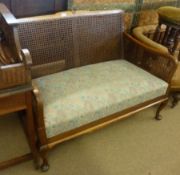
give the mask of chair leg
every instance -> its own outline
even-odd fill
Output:
[[[48,161],[46,157],[47,155],[47,151],[42,151],[41,154],[42,162],[41,167],[41,171],[44,172],[48,171],[49,169],[49,165]]]
[[[170,107],[174,108],[178,103],[180,99],[179,100],[178,95],[179,94],[175,93],[172,95],[173,101],[172,102],[172,106]]]
[[[159,105],[159,106],[156,112],[155,119],[157,120],[161,120],[162,119],[162,115],[161,117],[160,112],[164,109],[168,102],[168,100],[167,100],[163,102]]]

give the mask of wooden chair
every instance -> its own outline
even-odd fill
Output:
[[[31,76],[31,72],[30,68],[32,61],[29,51],[26,49],[21,49],[18,37],[12,37],[13,35],[18,36],[17,31],[17,25],[15,19],[12,15],[6,15],[10,12],[5,8],[0,8],[1,13],[0,28],[0,117],[6,117],[6,113],[7,114],[14,112],[19,112],[25,111],[25,114],[22,119],[23,119],[25,125],[25,129],[31,152],[22,156],[17,157],[7,161],[0,162],[0,170],[16,164],[33,158],[37,167],[38,165],[38,152],[36,146],[36,140],[34,124],[34,120],[32,110],[32,91]],[[8,18],[8,20],[4,21],[3,18]]]
[[[154,41],[156,41],[167,47],[170,53],[177,56],[178,59],[180,59],[180,21],[180,8],[166,6],[158,9],[159,21],[154,37]],[[162,25],[164,25],[166,26],[164,36],[163,38],[158,37],[158,34],[161,29]]]
[[[157,38],[155,34],[155,40],[159,42],[160,42],[167,47],[170,53],[176,57],[179,62],[180,60],[180,8],[171,7],[169,6],[165,6],[167,7],[162,7],[158,9],[159,19],[159,23],[156,30],[157,30],[156,34],[159,31],[162,25],[166,25],[165,35],[164,36],[163,40],[158,41],[158,36]],[[174,76],[172,80],[172,84],[171,87],[173,94],[173,102],[172,107],[176,106],[176,105],[180,99],[179,90],[180,92],[180,62],[177,64],[179,65],[175,75]]]

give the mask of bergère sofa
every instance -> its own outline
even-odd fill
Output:
[[[174,59],[171,55],[161,53],[141,43],[131,36],[124,32],[123,15],[123,11],[119,10],[111,11],[81,12],[64,12],[45,16],[16,19],[8,10],[4,5],[0,5],[1,17],[1,32],[4,38],[9,37],[9,34],[14,42],[11,50],[20,53],[21,48],[29,49],[32,59],[31,73],[33,88],[35,116],[39,151],[43,162],[41,167],[44,171],[48,169],[48,162],[46,156],[47,151],[56,145],[60,143],[81,135],[90,132],[127,117],[137,112],[152,106],[159,104],[155,118],[160,120],[160,112],[168,101],[169,83],[177,65]],[[12,55],[19,58],[16,62],[24,64],[19,57],[22,55]],[[7,35],[6,29],[13,31]],[[26,56],[31,56],[26,51]],[[4,42],[9,42],[5,38]],[[12,66],[16,63],[11,63]]]

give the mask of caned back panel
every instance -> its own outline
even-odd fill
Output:
[[[49,19],[42,19],[34,21],[27,20],[21,21],[18,29],[21,45],[21,47],[29,49],[32,57],[33,61],[32,71],[33,77],[37,77],[71,68],[110,60],[122,58],[123,54],[122,35],[124,27],[123,26],[123,21],[122,19],[123,15],[123,11],[110,11],[112,12],[101,13],[95,12],[91,14],[79,15],[75,15],[67,17],[61,17]]]
[[[77,66],[81,66],[94,63],[106,61],[114,59],[118,59],[121,58],[122,35],[123,29],[123,23],[121,15],[117,14],[113,14],[109,15],[104,15],[90,16],[75,18],[73,22],[73,24],[75,40],[74,39],[75,45],[79,48],[75,48],[78,52],[75,58],[75,65]]]
[[[33,61],[32,72],[33,77],[36,77],[56,72],[63,70],[66,68],[71,68],[73,64],[73,47],[72,24],[72,19],[70,18],[66,18],[68,19],[54,20],[55,19],[45,21],[41,20],[36,22],[27,22],[20,24],[18,29],[21,45],[22,48],[26,48],[29,49]]]

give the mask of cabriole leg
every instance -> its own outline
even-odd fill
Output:
[[[168,100],[167,100],[163,102],[159,105],[159,106],[156,112],[155,120],[156,119],[157,120],[161,120],[162,119],[162,115],[161,117],[160,112],[164,109],[168,102]]]
[[[44,172],[48,171],[49,169],[49,165],[48,161],[46,157],[47,155],[47,151],[42,151],[41,154],[42,162],[41,167],[41,171]]]

